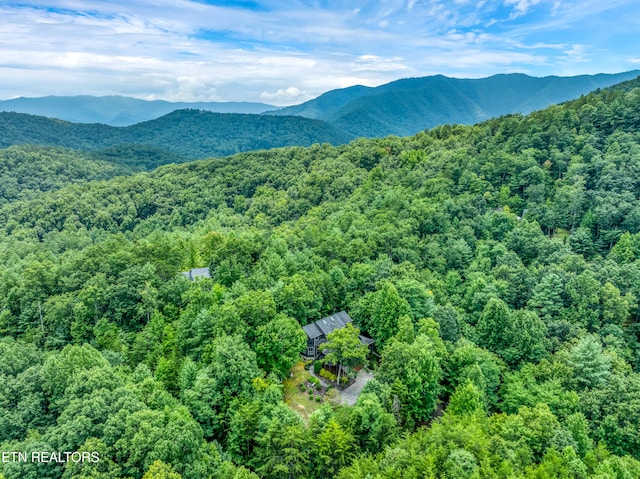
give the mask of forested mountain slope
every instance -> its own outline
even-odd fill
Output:
[[[85,95],[78,96],[51,96],[35,98],[27,98],[23,97],[6,100],[0,100],[0,111],[23,113],[54,118],[79,123],[100,123],[115,126],[125,126],[154,119],[180,109],[196,109],[221,113],[238,113],[257,114],[276,107],[262,103],[240,102],[173,102],[158,100],[149,101],[130,97],[118,96],[104,96],[100,97]]]
[[[142,168],[135,169],[97,159],[90,154],[83,154],[76,151],[54,147],[28,146],[15,146],[0,150],[0,205],[19,199],[30,199],[43,192],[58,189],[71,184],[103,179],[107,179],[120,175],[130,174]]]
[[[0,206],[0,445],[4,451],[98,451],[99,463],[2,463],[5,479],[76,478],[271,478],[408,479],[453,477],[566,478],[640,478],[640,187],[640,84],[638,80],[527,116],[512,115],[473,126],[442,126],[412,137],[358,140],[348,145],[285,148],[162,167],[152,172],[77,185]],[[283,401],[291,392],[282,384],[307,341],[300,326],[344,308],[375,342],[374,375],[354,406],[339,406],[325,397],[306,421]],[[213,278],[192,284],[178,272],[208,265]]]
[[[128,154],[134,163],[145,163],[137,157],[139,151],[144,152],[150,148],[156,150],[157,161],[146,166],[156,167],[176,159],[186,160],[231,154],[236,152],[295,145],[304,146],[326,142],[339,145],[350,139],[334,127],[322,121],[296,117],[273,117],[260,115],[215,113],[196,110],[179,110],[156,119],[126,127],[112,127],[107,125],[74,123],[44,117],[8,112],[0,113],[0,129],[3,133],[0,143],[0,147],[24,144],[55,146],[92,151],[103,150],[125,163]],[[114,155],[116,149],[124,150]]]
[[[266,113],[273,114],[297,115],[324,120],[355,137],[365,136],[408,135],[443,124],[471,124],[509,113],[527,113],[547,107],[638,76],[640,71],[633,71],[617,74],[586,75],[571,77],[561,77],[553,76],[541,78],[532,77],[522,74],[502,74],[480,79],[465,79],[449,78],[441,75],[419,78],[402,79],[375,88],[355,87],[331,91],[305,103]]]

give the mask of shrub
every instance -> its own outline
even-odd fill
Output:
[[[334,389],[328,389],[324,396],[325,400],[333,404],[338,405],[340,401],[338,394],[338,392]]]
[[[322,368],[319,373],[319,375],[328,379],[332,381],[336,381],[337,377],[337,376],[323,368]]]
[[[315,401],[317,402],[321,402],[322,399],[321,396],[315,396]]]
[[[319,379],[315,377],[311,376],[310,377],[308,380],[310,383],[316,385],[317,387],[320,383]]]
[[[313,362],[313,369],[315,374],[319,374],[321,369],[322,369],[322,363],[319,361],[317,360]]]
[[[304,383],[300,383],[298,386],[301,392],[302,390],[302,392],[306,391],[306,385]]]

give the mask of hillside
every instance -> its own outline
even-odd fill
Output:
[[[356,140],[347,145],[278,148],[160,167],[154,171],[73,185],[0,205],[0,444],[5,451],[92,451],[99,455],[99,462],[0,463],[5,479],[153,478],[190,479],[306,479],[539,478],[640,478],[640,78],[528,115],[510,115],[473,125],[440,126],[414,136]],[[358,329],[345,328],[328,335],[330,361],[316,366],[339,371],[352,381],[364,359],[358,331],[373,339],[376,354],[366,360],[374,376],[351,407],[338,402],[307,379],[299,359],[308,342],[302,326],[345,309]],[[318,408],[306,419],[286,401],[293,391]],[[179,272],[208,266],[211,278],[192,282]],[[332,381],[331,371],[324,370],[323,381]]]
[[[213,156],[223,156],[238,152],[274,148],[285,146],[309,146],[315,143],[341,144],[347,142],[349,138],[339,130],[323,121],[290,116],[278,117],[279,121],[272,121],[277,118],[260,115],[211,113],[197,110],[179,110],[158,119],[133,125],[124,129],[124,142],[157,146],[178,154],[192,158],[203,158]]]
[[[79,152],[60,148],[28,146],[15,146],[0,150],[0,205],[17,200],[31,199],[44,192],[50,191],[74,184],[84,183],[88,181],[109,179],[119,175],[126,175],[140,170],[100,160],[90,154],[83,154]]]
[[[460,79],[436,76],[398,80],[375,88],[356,87],[328,92],[309,102],[266,113],[273,115],[297,115],[324,120],[356,137],[363,136],[410,135],[422,130],[444,124],[472,124],[491,118],[510,113],[529,113],[568,100],[576,98],[591,91],[637,77],[640,70],[617,74],[584,75],[573,77],[552,77],[536,78],[521,74],[503,74],[481,79]]]
[[[84,95],[80,96],[51,96],[36,98],[27,98],[23,97],[0,101],[0,111],[23,113],[60,119],[76,123],[99,123],[114,126],[126,126],[154,119],[180,109],[196,109],[220,113],[235,113],[256,114],[276,108],[271,105],[261,103],[241,102],[172,102],[160,100],[149,101],[130,97],[118,96],[105,96],[99,97]]]
[[[55,146],[90,151],[101,151],[101,157],[120,163],[146,166],[150,169],[171,162],[181,162],[193,159],[228,155],[236,152],[295,145],[306,146],[316,143],[340,144],[348,141],[348,137],[329,124],[321,121],[298,117],[276,117],[257,115],[212,113],[199,110],[179,110],[159,118],[126,127],[115,127],[99,124],[83,124],[18,113],[0,113],[0,128],[3,132],[0,142],[0,147],[24,144]],[[149,157],[155,155],[155,161]]]

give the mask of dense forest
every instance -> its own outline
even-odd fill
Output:
[[[153,171],[110,178],[109,168],[56,177],[68,186],[31,185],[34,194],[5,193],[0,210],[0,444],[1,451],[71,451],[98,453],[100,461],[4,462],[4,479],[211,479],[640,478],[640,79],[526,116],[510,115],[472,126],[442,126],[406,138],[357,139],[347,145],[280,148],[161,167]],[[335,393],[318,394],[296,379],[306,339],[301,326],[345,309],[358,327],[329,336],[327,363],[344,364],[349,379],[364,362],[374,374],[352,406],[340,404]],[[375,351],[366,358],[348,346],[358,330],[375,340]],[[207,266],[212,278],[191,282],[179,272]],[[17,161],[2,168],[23,168]]]
[[[30,199],[43,192],[58,189],[71,184],[111,178],[115,176],[130,174],[144,169],[133,164],[127,165],[106,161],[95,155],[54,147],[43,147],[28,145],[0,149],[0,205],[20,199]]]
[[[55,146],[93,152],[107,156],[113,161],[128,165],[133,164],[142,165],[150,169],[166,164],[216,156],[222,156],[245,151],[288,146],[309,146],[315,143],[343,144],[353,138],[327,123],[319,120],[290,116],[279,117],[250,114],[217,113],[192,109],[175,110],[159,118],[125,127],[114,127],[102,124],[73,123],[45,117],[13,112],[0,112],[0,147],[29,144],[45,146]],[[155,150],[150,156],[149,150]]]

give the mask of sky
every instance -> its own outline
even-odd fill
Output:
[[[54,95],[119,95],[175,101],[250,101],[281,105],[298,104],[333,89],[357,85],[376,86],[401,78],[440,74],[461,78],[478,78],[500,73],[521,72],[536,76],[611,73],[640,69],[640,3],[636,0],[388,0],[375,2],[348,0],[25,0],[16,2],[0,1],[0,99]]]

